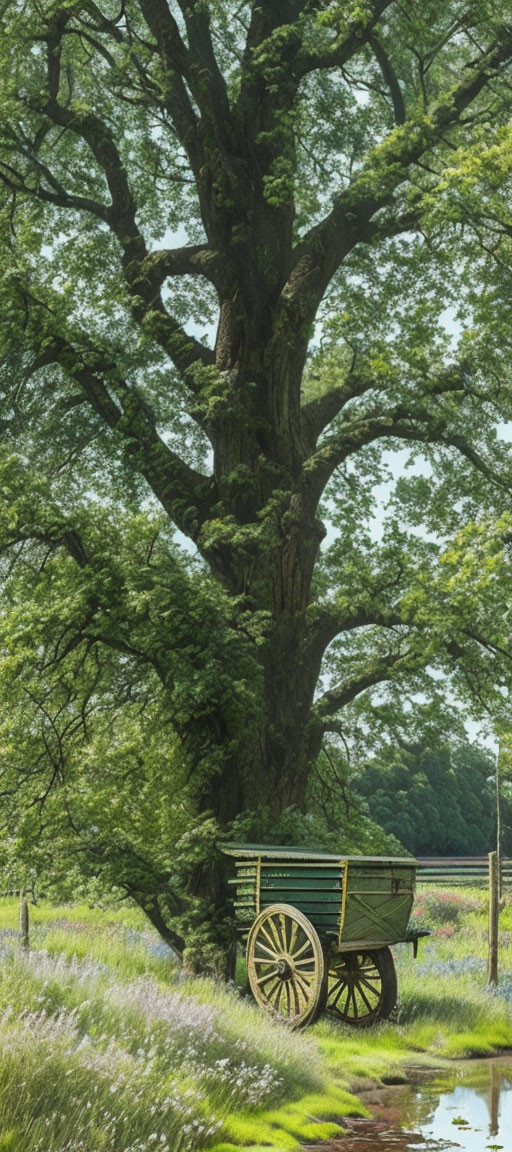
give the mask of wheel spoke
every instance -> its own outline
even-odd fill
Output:
[[[328,991],[326,1011],[336,1018],[344,1020],[355,1027],[364,1027],[388,1016],[396,1000],[396,978],[391,955],[388,948],[371,952],[354,952],[340,953],[331,960],[328,975]]]
[[[281,935],[279,916],[272,916],[269,921],[269,925],[271,932],[275,939],[277,950],[281,955],[284,950]]]
[[[305,943],[296,951],[293,958],[295,964],[298,957],[301,956],[304,951],[308,948],[313,952],[312,942],[308,939],[306,939]]]
[[[273,979],[279,975],[277,968],[273,968],[270,972],[256,979],[257,984],[261,986],[265,985],[269,980]]]
[[[253,957],[254,963],[261,964],[275,964],[278,958],[275,951],[267,947],[259,940],[255,943],[259,953],[265,952],[267,955],[257,955]]]
[[[277,995],[275,1001],[275,1009],[282,1015],[281,1006],[281,1002],[284,986],[284,982],[280,980]]]
[[[299,1015],[301,1010],[300,1005],[298,992],[296,982],[293,974],[290,982],[290,986],[294,1004],[294,1013],[297,1017]]]
[[[275,942],[269,934],[266,929],[264,924],[261,924],[260,929],[261,934],[265,937],[272,950],[271,954],[274,956],[276,955],[276,947]],[[265,945],[261,945],[262,949]],[[265,949],[268,951],[268,948]]]
[[[373,987],[362,974],[359,966],[356,971],[351,973],[351,980],[348,979],[349,972],[346,965],[340,965],[329,973],[331,980],[328,993],[327,1010],[350,1020],[356,1021],[374,1015],[378,1007],[380,996],[380,991]],[[368,993],[374,997],[373,1005],[368,994],[364,991],[364,987],[368,988]]]
[[[349,1014],[349,1008],[348,1008],[350,1000],[350,992],[351,990],[349,985],[347,983],[346,988],[346,992],[347,992],[343,1007],[339,1009],[339,1010],[342,1015],[347,1017]]]
[[[304,988],[298,979],[295,980],[295,985],[299,1002],[302,1003],[302,1007],[301,1012],[305,1011],[309,999],[307,990]]]
[[[356,973],[356,977],[366,980],[370,983],[381,984],[381,977],[379,973],[372,974],[371,972],[364,971]]]
[[[351,997],[352,989],[350,985],[347,985],[347,993],[343,1005],[340,1009],[341,1015],[348,1019],[352,1019],[351,1006]]]
[[[362,1000],[368,1010],[368,1013],[371,1014],[375,1010],[375,1006],[372,1007],[363,990],[360,984],[357,989],[358,993]]]
[[[381,987],[376,988],[369,984],[367,979],[360,977],[359,982],[360,985],[363,985],[368,988],[369,991],[379,999],[381,995]]]
[[[293,957],[294,953],[294,949],[299,929],[298,923],[294,920],[291,927],[289,946],[289,954]]]
[[[268,1003],[274,1008],[273,1000],[276,999],[280,989],[282,985],[282,982],[278,976],[275,983],[271,989],[264,994]]]
[[[371,982],[377,983],[381,983],[381,977],[377,970],[373,969],[362,969],[358,971],[358,975],[367,980]]]
[[[378,969],[375,964],[358,964],[357,967],[357,971],[364,972],[364,976],[374,976],[376,980],[379,978]]]
[[[356,953],[359,963],[358,967],[367,968],[372,967],[376,970],[378,970],[375,960],[372,955],[364,953]]]
[[[331,999],[336,989],[341,988],[345,983],[343,976],[339,976],[333,983],[329,984],[329,999]]]
[[[346,981],[340,981],[339,989],[336,996],[329,1002],[329,1006],[330,1006],[336,1009],[341,996],[344,992],[347,987]]]
[[[308,1001],[311,996],[312,986],[304,979],[301,973],[295,973],[297,985],[303,993],[305,1000]]]
[[[315,967],[307,970],[296,969],[294,966],[294,971],[297,976],[300,977],[306,981],[306,983],[312,983],[315,979]]]
[[[314,971],[309,972],[297,971],[296,969],[296,975],[298,979],[302,981],[305,985],[309,987],[314,981],[315,974]]]
[[[271,1008],[273,999],[277,993],[280,982],[278,977],[274,979],[274,983],[263,989],[257,989],[264,1002],[267,1007]]]
[[[373,986],[380,987],[381,983],[381,979],[378,974],[374,975],[370,975],[366,973],[359,973],[357,978],[365,981],[369,986]]]
[[[287,954],[289,951],[287,937],[287,931],[286,920],[283,914],[280,912],[279,919],[280,930],[282,938],[283,950]]]
[[[278,954],[282,952],[282,944],[279,933],[278,927],[273,917],[274,916],[269,916],[268,923],[269,930],[273,938],[274,945],[277,949]]]
[[[328,975],[330,981],[335,981],[338,979],[345,979],[347,971],[345,966],[341,965],[330,969]]]

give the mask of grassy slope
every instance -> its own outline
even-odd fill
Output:
[[[444,899],[424,891],[419,900],[426,921],[438,925],[437,937],[422,945],[418,962],[413,962],[410,949],[397,948],[400,1000],[395,1021],[358,1035],[323,1020],[304,1034],[291,1034],[267,1021],[246,998],[210,981],[182,982],[170,957],[135,912],[40,906],[32,910],[32,952],[21,955],[15,941],[16,901],[0,901],[1,956],[0,973],[0,1152],[167,1152],[189,1152],[206,1146],[224,1152],[240,1147],[287,1150],[337,1134],[341,1116],[365,1111],[349,1090],[365,1079],[383,1077],[403,1062],[462,1056],[512,1047],[512,904],[502,912],[501,984],[498,996],[485,989],[486,918],[484,893],[453,894]]]

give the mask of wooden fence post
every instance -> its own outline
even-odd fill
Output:
[[[497,851],[489,853],[489,920],[488,953],[487,984],[498,985],[498,940],[499,918],[499,891],[498,870]]]
[[[20,892],[19,928],[21,946],[25,949],[29,949],[29,913],[28,904],[25,892],[23,888]]]

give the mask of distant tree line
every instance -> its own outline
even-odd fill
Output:
[[[483,855],[494,847],[496,835],[495,756],[481,747],[465,743],[434,749],[425,746],[401,747],[374,759],[352,778],[352,787],[366,800],[370,817],[383,827],[385,832],[398,838],[406,849],[418,855]],[[502,845],[504,853],[512,856],[512,788],[506,777],[501,784]]]

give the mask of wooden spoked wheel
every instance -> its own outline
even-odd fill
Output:
[[[329,963],[326,1011],[332,1017],[340,1021],[356,1027],[366,1027],[380,1020],[387,1018],[395,1006],[397,998],[397,980],[393,958],[389,948],[385,947],[374,951],[347,952],[333,957]]]
[[[258,1004],[275,1018],[296,1029],[312,1022],[325,1000],[325,963],[321,944],[315,928],[303,913],[287,904],[275,904],[264,909],[256,918],[250,931],[247,944],[247,968],[250,987]]]

